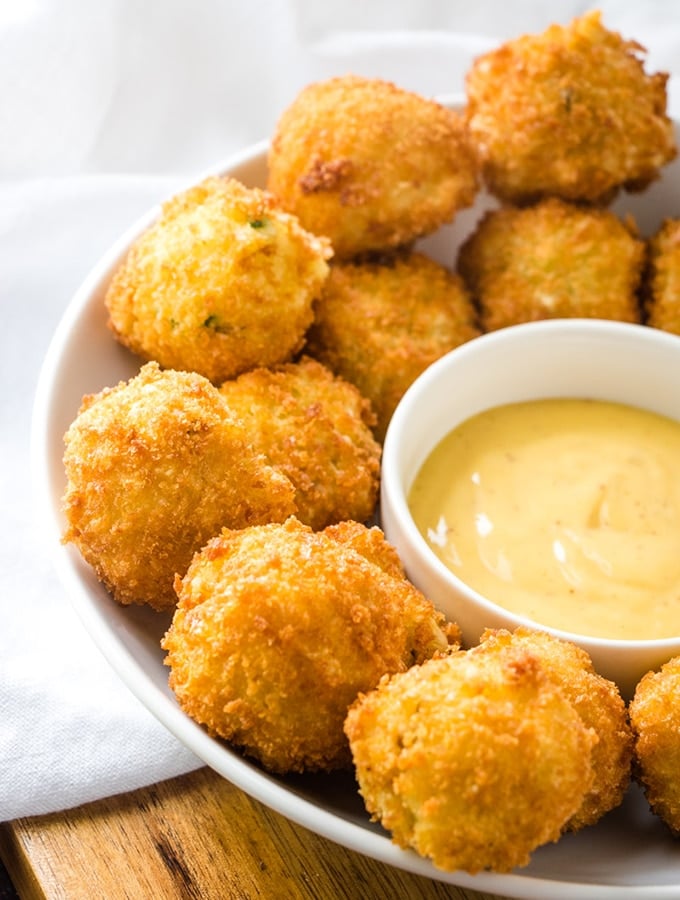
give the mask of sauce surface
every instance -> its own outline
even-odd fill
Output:
[[[680,634],[680,424],[663,416],[620,404],[589,400],[552,398],[500,406],[472,417],[448,434],[425,461],[408,495],[414,521],[436,555],[465,583],[499,605],[545,625],[587,635],[630,640],[668,637]]]

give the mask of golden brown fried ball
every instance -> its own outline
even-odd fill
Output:
[[[316,308],[314,324],[308,333],[307,352],[324,362],[329,368],[356,386],[370,401],[377,415],[376,437],[382,441],[394,410],[408,387],[423,370],[450,350],[479,334],[475,312],[468,293],[459,276],[420,253],[411,252],[375,261],[335,263]]]
[[[86,399],[66,435],[64,463],[68,481],[63,503],[67,524],[64,541],[74,543],[116,600],[123,604],[147,604],[156,609],[171,609],[177,604],[173,586],[175,573],[185,573],[194,552],[225,525],[235,527],[284,519],[295,511],[293,484],[251,449],[247,429],[230,413],[217,388],[199,374],[160,370],[157,364],[148,362],[134,378]]]
[[[445,652],[460,635],[405,578],[393,577],[347,544],[336,541],[331,533],[315,532],[292,518],[282,525],[269,525],[237,531],[225,530],[196,555],[184,579],[177,579],[178,606],[163,644],[171,670],[170,684],[182,708],[211,733],[235,744],[272,771],[330,770],[351,764],[343,723],[347,708],[360,691],[373,688],[384,673],[401,671],[439,652]]]
[[[113,277],[106,296],[110,326],[118,340],[141,357],[157,361],[164,367],[196,371],[217,383],[249,369],[284,362],[300,349],[304,334],[313,319],[312,305],[328,273],[329,243],[304,231],[295,218],[277,208],[271,197],[259,189],[248,189],[232,178],[211,177],[166,202],[159,220],[138,238]]]
[[[665,823],[674,835],[680,836],[680,657],[675,657],[656,671],[651,671],[644,676],[639,683],[629,707],[631,722],[635,735],[635,747],[634,768],[636,780],[642,785],[651,808]]]
[[[599,12],[590,12],[566,26],[552,25],[540,35],[523,35],[476,59],[466,75],[467,122],[481,158],[484,176],[491,191],[506,201],[520,203],[551,195],[570,200],[607,201],[621,186],[638,190],[657,177],[660,168],[676,155],[673,125],[666,113],[666,73],[646,74],[644,68],[644,48],[603,27]]]
[[[220,390],[231,410],[245,423],[256,449],[292,482],[296,490],[297,518],[316,529],[347,519],[366,520],[373,515],[377,501],[381,448],[374,438],[371,428],[375,421],[369,402],[348,382],[333,375],[325,366],[308,357],[296,362],[268,369],[253,370],[223,384]]]
[[[499,653],[477,652],[479,648],[434,659],[381,682],[378,688],[361,696],[349,709],[345,724],[360,789],[368,811],[388,829],[398,846],[410,847],[442,869],[475,872],[485,869],[503,872],[528,863],[534,848],[559,838],[567,822],[577,812],[592,784],[591,749],[596,737],[544,669],[539,656],[526,647],[509,646]]]
[[[597,673],[587,652],[573,643],[559,639],[547,633],[520,627],[511,633],[505,630],[486,630],[482,636],[480,646],[488,653],[506,652],[508,646],[524,647],[539,659],[544,668],[579,714],[586,728],[594,730],[598,740],[592,750],[591,758],[594,774],[594,782],[576,813],[569,820],[566,827],[572,831],[594,824],[606,813],[620,805],[630,783],[633,741],[626,706],[617,686]]]
[[[637,292],[641,282],[644,265],[644,243],[633,232],[633,223],[623,223],[612,211],[583,207],[551,197],[527,208],[507,207],[487,212],[475,230],[459,249],[458,269],[478,306],[483,329],[488,331],[523,322],[562,317],[584,317],[640,322],[641,314]]]
[[[648,242],[648,269],[646,273],[646,309],[648,325],[676,334],[680,334],[680,219],[665,219],[658,231]]]
[[[431,232],[452,219],[457,211],[472,204],[478,187],[477,162],[460,115],[431,100],[402,89],[387,81],[348,75],[314,83],[302,90],[278,120],[270,149],[268,187],[286,209],[298,216],[306,229],[330,238],[337,257],[346,259],[362,253],[396,247]]]

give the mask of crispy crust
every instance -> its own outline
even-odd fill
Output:
[[[645,74],[642,46],[602,27],[600,12],[590,12],[566,26],[552,25],[542,34],[521,36],[476,59],[466,76],[468,126],[482,161],[484,177],[491,191],[508,202],[525,203],[547,195],[604,203],[621,187],[641,189],[658,176],[659,169],[677,154],[672,122],[666,113],[666,73]]]
[[[171,671],[170,684],[184,710],[213,734],[232,742],[273,772],[333,769],[350,765],[350,755],[342,727],[347,708],[360,691],[372,689],[384,673],[400,671],[456,644],[459,634],[405,578],[393,576],[358,552],[359,542],[337,541],[332,532],[315,532],[292,518],[284,524],[222,532],[195,557],[185,577],[176,581],[179,602],[171,627],[163,641]]]
[[[166,202],[159,220],[139,237],[114,275],[105,299],[109,314],[109,325],[116,338],[144,359],[157,361],[164,367],[196,371],[216,383],[255,367],[285,362],[302,347],[304,335],[313,318],[312,305],[326,278],[331,251],[328,242],[304,231],[294,217],[280,210],[265,191],[248,189],[232,178],[211,177]]]
[[[508,647],[498,654],[469,651],[435,659],[381,681],[377,689],[361,696],[350,708],[345,723],[361,792],[369,812],[391,832],[394,841],[402,847],[411,847],[444,870],[460,869],[473,873],[486,869],[503,872],[528,863],[534,848],[559,838],[568,820],[575,814],[593,781],[590,751],[596,738],[545,671],[538,657],[525,647]]]
[[[306,351],[357,387],[371,402],[377,416],[376,436],[382,441],[394,410],[408,387],[425,368],[450,350],[479,334],[474,307],[461,278],[421,253],[409,252],[370,261],[334,263],[320,299],[315,309],[315,321],[307,336]]]
[[[680,657],[676,657],[665,664],[657,671],[650,671],[640,681],[629,707],[631,722],[635,735],[635,747],[634,770],[636,779],[643,787],[651,808],[665,823],[674,835],[680,836]]]
[[[375,417],[369,403],[354,386],[332,374],[329,369],[312,359],[304,358],[296,363],[284,364],[275,368],[254,370],[222,385],[220,391],[230,408],[245,424],[257,450],[292,482],[296,491],[297,518],[317,530],[346,519],[367,520],[374,514],[377,499],[381,449],[372,434]]]
[[[524,647],[537,657],[547,672],[579,714],[586,728],[593,730],[597,736],[597,741],[592,750],[591,758],[594,774],[594,784],[586,794],[580,807],[569,820],[565,827],[573,832],[594,824],[606,813],[620,805],[630,783],[633,746],[633,738],[625,703],[617,686],[597,673],[587,652],[573,643],[558,639],[547,633],[520,627],[513,632],[489,629],[482,635],[481,646],[489,653],[504,652],[508,646]]]
[[[278,120],[269,155],[268,189],[312,232],[330,237],[337,258],[347,259],[364,252],[393,248],[433,231],[473,202],[478,186],[478,167],[461,116],[437,103],[382,80],[349,75],[310,84],[300,92]]]
[[[488,331],[522,322],[561,317],[588,317],[639,323],[642,317],[638,293],[644,269],[645,245],[637,236],[632,222],[623,222],[611,211],[581,206],[550,197],[524,209],[509,206],[487,212],[460,249],[457,266],[478,307],[483,329]]]
[[[160,370],[156,363],[147,363],[136,377],[86,399],[66,435],[64,463],[68,482],[63,502],[67,525],[63,540],[74,544],[120,604],[147,604],[156,609],[171,609],[175,607],[174,575],[185,572],[194,553],[224,525],[235,527],[284,519],[295,511],[294,488],[287,478],[251,449],[247,430],[229,411],[216,388],[199,374]]]
[[[648,262],[645,279],[645,295],[647,324],[680,335],[680,219],[666,218],[656,234],[648,241]]]

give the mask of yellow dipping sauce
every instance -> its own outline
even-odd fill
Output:
[[[409,505],[416,524],[436,554],[462,581],[500,606],[545,625],[586,635],[628,640],[672,637],[680,634],[680,424],[662,416],[621,404],[579,399],[547,399],[499,406],[472,417],[449,433],[432,452],[417,475],[409,495]]]

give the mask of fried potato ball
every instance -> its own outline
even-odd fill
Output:
[[[584,317],[640,322],[641,312],[638,296],[644,265],[645,243],[635,235],[632,222],[623,223],[612,211],[583,207],[550,197],[527,208],[505,207],[487,212],[474,231],[460,248],[457,267],[477,304],[483,329],[488,331],[522,322],[561,317]]]
[[[619,188],[641,189],[658,176],[659,169],[677,154],[673,126],[666,112],[666,73],[645,74],[643,47],[602,26],[600,13],[594,10],[564,26],[552,25],[541,34],[521,36],[476,59],[466,75],[467,123],[482,161],[483,175],[490,190],[505,201],[521,203],[547,196],[594,202],[608,201]]]
[[[539,656],[525,646],[508,646],[498,653],[478,652],[479,648],[433,659],[392,677],[383,677],[377,689],[361,695],[349,709],[345,724],[360,790],[371,817],[380,821],[400,847],[413,849],[443,870],[464,870],[473,874],[485,869],[503,872],[528,863],[535,848],[558,839],[592,785],[591,749],[596,737],[544,669]]]
[[[327,241],[304,231],[294,217],[278,209],[267,192],[247,188],[232,178],[211,177],[166,202],[159,219],[138,238],[113,277],[105,298],[109,314],[109,325],[118,340],[144,359],[158,361],[163,367],[195,371],[217,383],[249,369],[287,361],[302,346],[304,334],[313,319],[312,304],[326,278],[331,251]]]
[[[183,709],[213,735],[227,740],[274,772],[330,770],[351,765],[343,724],[347,708],[359,692],[374,687],[384,673],[398,672],[456,644],[460,633],[404,578],[392,576],[347,543],[334,540],[332,532],[315,532],[292,517],[283,525],[271,524],[238,531],[225,529],[196,555],[185,577],[176,581],[179,602],[170,628],[162,642],[170,672],[170,685]]]
[[[175,607],[174,575],[185,572],[194,553],[223,526],[238,527],[284,519],[295,512],[294,488],[287,478],[251,449],[247,428],[231,414],[217,389],[201,375],[160,369],[156,363],[147,363],[133,379],[85,398],[77,416],[66,433],[64,463],[68,482],[63,503],[67,526],[62,540],[74,543],[116,600],[123,604],[146,604],[158,610]]]
[[[594,783],[586,794],[580,807],[568,821],[566,828],[572,831],[594,824],[606,813],[620,805],[630,783],[633,741],[626,705],[617,686],[597,673],[587,652],[573,643],[559,639],[547,633],[520,627],[513,632],[487,629],[482,636],[480,646],[488,653],[505,652],[508,646],[524,647],[537,657],[546,671],[579,714],[586,728],[593,730],[597,736],[597,743],[592,747],[591,760],[594,773]]]
[[[639,682],[629,708],[631,722],[635,736],[634,772],[636,780],[642,785],[651,808],[676,836],[680,836],[680,657],[676,657],[665,664],[657,671],[650,671]]]
[[[281,116],[275,128],[268,159],[269,171],[267,186],[286,209],[298,216],[305,229],[330,238],[337,257],[346,259],[362,253],[396,247],[431,232],[452,219],[457,211],[472,204],[478,188],[478,165],[460,114],[384,80],[348,75],[313,83],[302,90]]]
[[[450,350],[479,334],[475,311],[467,291],[460,277],[421,253],[410,252],[382,258],[378,261],[334,263],[315,311],[315,321],[308,333],[306,351],[358,388],[370,401],[377,416],[376,436],[382,441],[394,410],[408,387],[425,368]]]
[[[223,384],[220,390],[231,410],[245,422],[256,449],[292,482],[296,490],[297,518],[317,530],[346,519],[367,520],[373,515],[377,500],[381,449],[371,430],[375,417],[369,403],[352,384],[333,375],[328,368],[311,358],[302,358],[299,362],[251,371]]]
[[[660,228],[648,241],[648,266],[645,279],[646,311],[648,324],[675,334],[680,334],[680,219],[668,219],[664,220]]]

